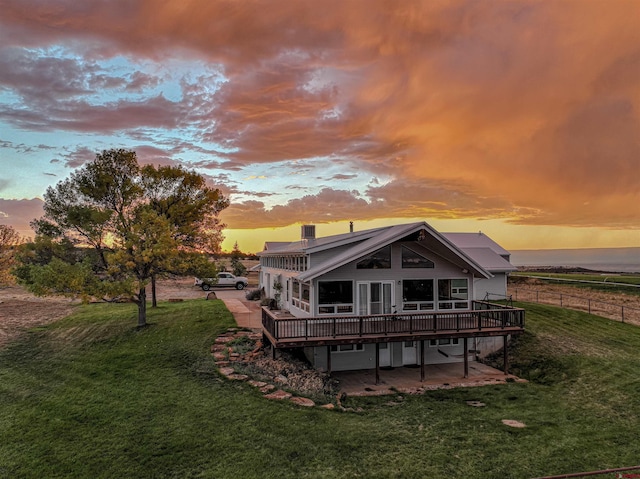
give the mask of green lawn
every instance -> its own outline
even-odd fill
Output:
[[[245,383],[224,380],[217,374],[208,350],[216,335],[234,323],[221,301],[194,301],[162,304],[150,313],[150,327],[136,331],[134,305],[86,305],[63,321],[33,331],[0,352],[0,477],[67,478],[227,478],[271,477],[276,478],[372,477],[521,478],[640,464],[640,354],[640,328],[541,305],[524,305],[527,309],[527,333],[512,347],[512,371],[530,379],[530,383],[431,392],[418,396],[347,399],[346,406],[363,409],[358,413],[299,408],[289,403],[269,401]],[[501,424],[502,418],[523,421],[528,427],[518,430]],[[468,407],[466,400],[483,401],[487,407]]]

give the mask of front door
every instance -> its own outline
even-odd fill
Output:
[[[358,282],[358,296],[357,300],[358,308],[358,315],[365,315],[388,314],[392,313],[393,295],[393,282],[389,281],[384,281],[380,282]]]

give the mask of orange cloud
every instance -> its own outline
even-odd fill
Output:
[[[516,224],[592,226],[640,228],[640,90],[638,86],[640,67],[640,4],[635,0],[614,0],[486,2],[391,2],[380,0],[309,2],[218,1],[206,0],[48,3],[31,0],[4,0],[0,37],[5,45],[16,47],[66,45],[84,55],[86,62],[38,63],[39,67],[5,80],[34,102],[37,89],[26,91],[25,85],[38,85],[33,74],[50,66],[70,80],[52,89],[61,98],[87,86],[75,79],[89,75],[110,85],[116,80],[94,73],[90,62],[121,55],[161,63],[163,59],[180,57],[208,63],[225,77],[223,82],[207,91],[208,77],[183,85],[183,98],[174,101],[161,96],[95,106],[78,101],[48,103],[46,108],[3,110],[0,117],[23,128],[89,131],[121,131],[142,128],[197,128],[199,141],[224,147],[215,160],[202,159],[201,166],[238,172],[249,165],[277,163],[305,159],[338,162],[362,174],[387,179],[358,192],[314,183],[318,175],[290,181],[295,188],[314,188],[313,193],[272,206],[255,199],[232,204],[224,220],[233,228],[286,225],[298,222],[386,217],[499,218]],[[140,73],[127,78],[132,89],[155,84],[158,78]],[[165,145],[150,153],[168,162],[185,145]]]

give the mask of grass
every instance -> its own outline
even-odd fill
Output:
[[[345,477],[388,477],[519,478],[636,465],[640,457],[640,380],[640,328],[543,305],[527,305],[527,333],[515,342],[510,350],[512,370],[531,382],[476,388],[433,391],[420,396],[348,398],[345,405],[363,411],[355,413],[300,408],[288,403],[269,401],[245,383],[224,380],[217,374],[208,349],[216,335],[234,323],[220,301],[190,301],[181,303],[161,303],[159,308],[149,310],[151,327],[135,330],[135,309],[128,305],[87,305],[60,322],[36,329],[0,352],[0,477],[128,478]],[[502,418],[525,422],[525,429],[513,429],[502,424]],[[479,400],[487,406],[474,409],[465,403],[469,400]]]

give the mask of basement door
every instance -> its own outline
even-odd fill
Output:
[[[404,341],[402,348],[402,365],[413,365],[418,364],[418,341]]]

